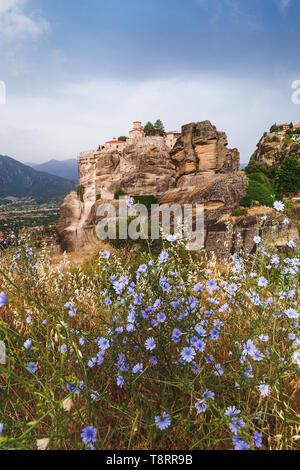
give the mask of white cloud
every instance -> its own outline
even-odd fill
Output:
[[[30,39],[35,40],[50,30],[50,26],[48,21],[35,12],[30,12],[28,13],[25,11],[27,0],[0,0],[0,39],[10,42],[18,41],[26,39]]]
[[[45,161],[51,158],[63,159],[77,156],[82,151],[94,148],[115,136],[127,135],[132,122],[137,119],[143,121],[162,119],[167,129],[180,129],[181,125],[195,121],[209,120],[228,135],[230,147],[236,147],[241,151],[242,161],[246,162],[255,149],[257,143],[263,132],[274,122],[287,122],[299,120],[296,107],[291,104],[289,85],[287,83],[287,93],[265,81],[242,78],[222,78],[215,76],[195,76],[191,78],[180,77],[176,79],[131,83],[116,81],[103,81],[95,80],[82,83],[69,83],[64,88],[53,92],[49,91],[47,96],[25,96],[9,95],[5,106],[0,106],[0,153],[9,155],[22,161]]]

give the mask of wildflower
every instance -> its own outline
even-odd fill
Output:
[[[155,349],[156,346],[155,341],[153,337],[151,337],[146,340],[145,345],[146,349],[151,351],[151,350]]]
[[[106,250],[104,252],[103,250],[102,257],[105,259],[109,259],[110,257],[110,252]]]
[[[164,411],[162,417],[157,416],[155,417],[155,421],[156,425],[161,431],[167,429],[171,424],[171,419],[169,414],[165,412]]]
[[[226,409],[225,414],[227,416],[235,416],[239,414],[240,414],[241,411],[234,406],[230,406]]]
[[[170,242],[175,242],[177,239],[176,235],[170,235],[167,237],[167,241]]]
[[[88,361],[88,367],[91,368],[95,366],[97,362],[97,358],[95,357],[91,359]]]
[[[189,363],[193,361],[194,358],[196,353],[193,347],[187,347],[183,349],[181,353],[181,357],[184,361]]]
[[[157,320],[159,323],[163,323],[166,319],[166,315],[163,313],[159,313],[157,316]]]
[[[97,432],[96,428],[94,428],[90,426],[87,426],[83,431],[81,435],[83,443],[86,445],[92,442],[96,443],[96,436]]]
[[[167,252],[162,252],[159,257],[159,262],[161,263],[165,263],[167,260],[169,256]]]
[[[281,212],[284,210],[284,205],[282,201],[275,201],[273,206],[276,211]]]
[[[252,441],[253,445],[259,448],[262,446],[262,434],[258,433],[260,432],[255,431]]]
[[[158,361],[156,357],[154,356],[153,355],[150,359],[150,361],[153,365],[157,365]]]
[[[133,373],[141,373],[143,370],[143,364],[141,363],[137,363],[133,368],[133,370],[132,368]]]
[[[214,368],[215,370],[214,374],[217,376],[220,376],[224,374],[224,370],[222,368],[220,364],[216,364]]]
[[[26,321],[29,325],[31,323],[32,319],[33,318],[29,315],[26,319]]]
[[[2,423],[0,423],[0,437],[2,433],[3,432],[4,424]]]
[[[268,280],[264,277],[263,276],[259,278],[258,281],[258,286],[261,287],[266,287],[268,284]]]
[[[28,371],[32,373],[35,373],[37,370],[38,369],[37,365],[33,362],[29,362],[27,366]]]
[[[295,248],[296,246],[295,242],[292,240],[290,240],[287,244],[288,247],[291,248]]]
[[[253,239],[253,241],[257,244],[259,244],[261,241],[261,237],[259,236],[255,236]]]
[[[110,344],[109,340],[103,337],[102,337],[98,340],[98,344],[99,348],[103,351],[107,350],[110,346]]]
[[[235,450],[249,450],[250,448],[250,446],[244,441],[240,439],[233,439],[234,449]]]
[[[290,308],[286,310],[285,313],[286,316],[291,319],[296,319],[300,316],[299,315],[295,309],[291,308]]]
[[[219,331],[215,329],[212,329],[210,332],[210,339],[215,340],[217,340],[219,337]]]
[[[203,396],[205,399],[210,398],[213,400],[215,399],[215,395],[214,392],[209,391],[211,390],[206,390],[203,394]]]
[[[62,344],[60,350],[61,350],[61,354],[63,354],[67,352],[67,346],[64,344]]]
[[[77,309],[75,308],[71,308],[73,309],[69,309],[69,316],[73,318],[74,317],[75,317],[77,313]]]
[[[178,329],[174,329],[172,335],[172,340],[175,344],[176,343],[180,341],[180,336],[181,338],[182,332]]]
[[[260,391],[261,396],[263,396],[264,397],[269,395],[270,393],[270,386],[266,384],[263,384],[262,382],[262,384],[258,386],[258,390]]]
[[[32,343],[31,339],[29,339],[25,341],[23,345],[25,349],[29,350],[32,344]]]
[[[196,402],[195,406],[198,414],[203,413],[205,412],[207,408],[207,404],[205,399],[200,399]]]
[[[300,350],[296,350],[298,351],[295,351],[292,357],[293,363],[299,366],[300,368]]]
[[[194,288],[195,293],[196,292],[200,292],[202,289],[202,287],[200,283],[197,283]]]
[[[6,304],[8,299],[7,298],[6,294],[3,292],[1,292],[0,295],[0,307],[1,307]]]
[[[135,202],[131,199],[130,199],[128,200],[127,201],[127,207],[131,207],[134,203]]]
[[[122,375],[119,375],[117,378],[117,386],[121,388],[123,388],[124,383],[124,379]]]

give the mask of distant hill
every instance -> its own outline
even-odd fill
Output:
[[[29,166],[25,165],[14,159],[7,156],[0,155],[0,198],[11,196],[19,198],[28,198],[30,197],[38,201],[45,202],[52,200],[57,200],[61,199],[75,187],[75,182],[70,180],[39,171],[37,171]]]
[[[71,159],[60,161],[53,159],[49,161],[41,164],[31,163],[27,163],[27,165],[38,171],[40,171],[64,178],[73,181],[77,183],[78,181],[78,163],[76,159]]]

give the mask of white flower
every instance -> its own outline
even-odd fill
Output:
[[[40,450],[46,450],[50,442],[50,439],[48,438],[45,438],[37,440],[37,449]]]
[[[253,241],[257,244],[259,244],[261,241],[261,237],[259,236],[255,236],[253,239]]]
[[[276,211],[281,212],[284,210],[284,205],[282,201],[275,201],[273,206]]]

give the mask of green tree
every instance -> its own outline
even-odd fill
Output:
[[[155,123],[154,126],[155,129],[159,135],[163,135],[165,133],[165,129],[163,123],[159,118]]]
[[[268,171],[266,166],[262,163],[254,160],[250,160],[248,164],[245,169],[245,171],[247,174],[256,173],[264,173],[266,176],[268,173]]]
[[[278,171],[276,188],[279,194],[286,195],[292,195],[298,192],[300,188],[300,166],[299,159],[294,155],[288,155],[284,160]]]
[[[156,131],[153,124],[149,121],[148,121],[144,127],[144,132],[146,136],[156,135]]]
[[[279,129],[276,123],[275,124],[271,126],[270,131],[271,133],[276,132],[278,132]]]
[[[294,127],[293,123],[292,121],[289,125],[289,129],[293,129]]]
[[[121,136],[117,139],[120,141],[126,141],[127,139],[127,137],[125,136]]]

